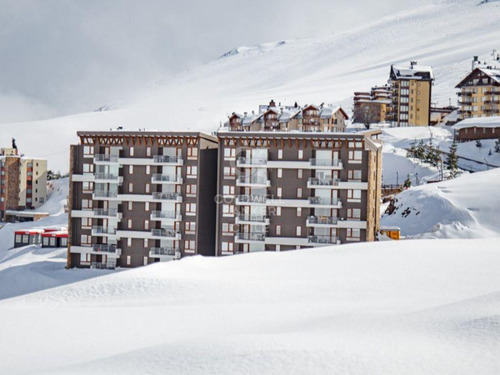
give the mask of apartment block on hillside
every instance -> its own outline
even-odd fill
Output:
[[[434,79],[432,67],[419,65],[413,60],[408,67],[391,65],[389,83],[392,89],[391,97],[392,99],[392,108],[390,118],[393,126],[401,127],[406,126],[427,126],[430,124],[431,104],[432,86]]]
[[[45,203],[47,192],[46,188],[47,178],[47,161],[44,159],[25,157],[24,155],[20,155],[14,141],[12,147],[0,149],[0,221],[6,221],[11,220],[16,216],[16,211],[26,210],[30,210],[38,207]],[[28,221],[31,215],[25,215]]]
[[[460,109],[459,112],[459,119],[464,119],[476,117],[488,117],[500,115],[500,68],[492,65],[480,65],[477,56],[473,60],[472,71],[455,87],[461,91],[458,92]],[[494,62],[500,64],[500,59]]]
[[[175,259],[196,254],[215,255],[215,201],[217,168],[217,138],[199,132],[152,132],[146,131],[132,132],[122,131],[78,132],[80,144],[71,146],[69,211],[69,234],[68,267],[93,267],[97,268],[136,267],[159,261]]]
[[[388,116],[391,112],[391,98],[392,90],[390,86],[387,85],[383,86],[375,86],[371,88],[370,92],[354,92],[353,123],[361,123],[365,124],[380,123],[386,122]]]
[[[266,124],[265,116],[261,124],[247,131],[234,115],[229,118],[228,125],[219,131],[218,189],[219,203],[217,210],[217,256],[258,251],[280,251],[363,241],[374,241],[379,225],[382,148],[378,138],[381,132],[377,130],[356,133],[312,131],[292,131],[282,125],[277,131]]]

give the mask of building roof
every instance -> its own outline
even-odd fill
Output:
[[[485,67],[477,67],[474,69],[461,80],[455,87],[456,88],[460,88],[464,83],[466,81],[470,79],[470,77],[478,72],[481,72],[489,77],[493,80],[498,84],[500,84],[500,69]]]
[[[49,237],[64,238],[68,238],[68,232],[66,231],[52,231],[50,232],[46,232],[42,234],[42,237]]]
[[[26,229],[24,230],[19,230],[15,231],[16,236],[18,234],[22,235],[26,234],[30,235],[41,234],[45,233],[43,229]]]
[[[426,80],[434,80],[433,70],[431,66],[418,65],[414,64],[416,65],[405,66],[391,65],[391,78],[396,79],[403,79]]]
[[[77,136],[81,138],[86,137],[92,138],[93,137],[140,137],[144,138],[159,137],[198,137],[206,139],[215,142],[217,141],[216,137],[202,132],[185,130],[183,131],[167,131],[151,130],[137,131],[111,130],[109,131],[78,131]]]
[[[490,117],[486,117],[470,118],[463,120],[452,126],[453,130],[457,130],[465,128],[481,127],[482,128],[500,128],[500,116],[494,116]]]

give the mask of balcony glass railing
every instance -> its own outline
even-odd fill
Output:
[[[342,163],[340,160],[326,159],[319,159],[311,158],[313,159],[309,159],[311,167],[312,166],[329,166],[336,167],[342,165]]]
[[[118,194],[116,191],[109,191],[98,190],[94,191],[94,197],[109,198],[116,198]]]
[[[118,212],[118,210],[116,209],[106,209],[98,208],[93,210],[95,216],[106,216],[113,217],[117,216]]]
[[[267,197],[264,195],[239,195],[237,198],[238,203],[239,202],[248,203],[266,203],[266,201]]]
[[[95,180],[116,180],[120,177],[118,175],[110,173],[96,173],[94,174]]]
[[[150,231],[153,236],[162,237],[175,237],[179,232],[175,230],[171,229],[154,229]]]
[[[180,250],[179,249],[172,247],[152,247],[154,248],[150,248],[150,251],[151,255],[158,255],[171,256],[175,256],[176,252]]]
[[[180,157],[175,156],[159,155],[154,155],[153,160],[154,163],[178,163],[183,161],[184,160]]]
[[[118,162],[118,157],[117,155],[99,154],[95,154],[94,157],[94,161],[101,162],[114,162],[112,163]]]
[[[241,164],[248,165],[266,165],[268,161],[266,160],[268,159],[258,158],[251,158],[253,157],[247,158],[243,157],[239,157],[237,161]]]
[[[241,221],[253,222],[264,223],[265,223],[268,218],[267,216],[263,215],[254,215],[240,214],[236,217]]]
[[[152,218],[163,219],[172,219],[176,218],[178,214],[174,211],[153,211],[151,212],[151,216]]]
[[[310,185],[317,186],[337,186],[339,181],[338,179],[328,178],[309,178],[308,181]]]
[[[322,235],[313,235],[308,237],[308,242],[311,243],[331,244],[333,244],[337,243],[338,239],[338,237]]]
[[[100,244],[94,244],[93,247],[93,252],[111,253],[115,253],[117,252],[117,248],[116,245]]]
[[[241,176],[238,178],[238,182],[242,184],[248,184],[261,185],[267,185],[269,180],[265,177],[251,176]]]
[[[178,182],[180,181],[180,177],[176,175],[169,175],[157,174],[153,174],[152,179],[153,182]]]
[[[338,198],[332,198],[314,197],[309,197],[309,203],[312,205],[338,205],[340,201],[339,200]]]
[[[153,198],[157,200],[177,200],[177,199],[182,196],[178,193],[172,193],[160,192],[157,192],[153,193]]]
[[[92,228],[92,232],[98,234],[116,234],[117,229],[116,228],[100,226],[93,226]]]
[[[240,240],[253,241],[265,241],[265,234],[263,233],[237,233],[236,236],[236,238]]]
[[[331,224],[335,224],[337,223],[337,219],[336,217],[320,216],[310,216],[308,219],[310,224],[324,224],[326,225]]]

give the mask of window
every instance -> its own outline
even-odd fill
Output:
[[[20,234],[16,234],[15,237],[15,243],[21,243],[22,239],[22,236]]]
[[[228,185],[224,185],[223,188],[223,195],[233,195],[234,197],[235,191],[235,187],[233,186]]]
[[[282,197],[282,189],[283,188],[279,187],[277,189],[277,197]]]
[[[145,230],[149,230],[149,220],[145,220],[144,223],[144,228]]]
[[[359,241],[360,239],[360,229],[348,228],[347,227],[346,234],[347,240],[354,241]]]
[[[297,172],[297,176],[299,179],[303,178],[303,170],[301,169],[300,168]]]
[[[187,221],[186,223],[185,221],[185,231],[186,233],[190,233],[194,234],[196,229],[196,222],[191,222]]]
[[[127,223],[128,229],[131,229],[132,227],[132,219],[128,219]]]
[[[298,159],[303,159],[303,150],[298,150]]]
[[[224,151],[224,159],[227,160],[234,160],[236,155],[236,149],[234,148],[225,148]]]
[[[130,147],[129,150],[130,156],[134,156],[134,147]]]
[[[129,238],[127,240],[127,246],[130,247],[132,246],[132,240],[133,239]]]
[[[129,192],[133,192],[133,183],[129,183],[128,186],[128,188]]]
[[[148,183],[146,183],[145,187],[145,191],[146,193],[150,193],[150,184]]]
[[[355,208],[348,208],[347,211],[347,215],[349,219],[356,220],[360,220],[361,218],[361,209]]]
[[[225,235],[233,235],[234,233],[234,224],[230,223],[223,223],[222,226],[222,234]]]
[[[362,151],[359,151],[349,150],[348,154],[348,158],[350,163],[361,163],[362,159]]]
[[[91,258],[91,254],[83,253],[81,253],[80,256],[80,262],[83,263],[89,263]]]
[[[355,202],[360,202],[361,200],[361,190],[348,190],[348,201]]]
[[[146,168],[146,175],[150,175],[151,171],[151,169],[149,165],[147,165]]]
[[[362,171],[360,170],[348,170],[348,180],[362,181],[361,180],[362,176]]]
[[[277,178],[282,178],[282,173],[284,171],[280,168],[278,169],[277,170]]]
[[[91,236],[87,235],[81,235],[81,244],[84,245],[91,244]]]
[[[276,235],[281,235],[281,225],[276,225]]]
[[[281,207],[276,207],[276,216],[281,216]]]
[[[229,251],[233,252],[234,248],[234,244],[231,242],[222,242],[222,251]]]
[[[298,226],[296,228],[296,236],[301,236],[301,228],[302,227]]]
[[[188,251],[193,252],[195,249],[195,241],[193,240],[186,240],[185,243],[185,250]]]
[[[302,198],[302,188],[297,188],[297,198]]]
[[[134,202],[130,201],[128,203],[128,209],[129,211],[133,210],[133,203]]]
[[[94,153],[94,147],[92,146],[84,146],[83,149],[83,154],[86,155],[93,155]]]
[[[192,216],[196,214],[196,203],[186,203],[186,215]]]
[[[134,170],[134,166],[133,165],[129,165],[129,174],[133,174]]]
[[[146,155],[149,156],[151,156],[151,147],[147,147],[146,151]]]
[[[235,167],[224,167],[224,178],[233,178],[235,177],[236,169]]]
[[[92,201],[87,199],[83,199],[82,202],[82,208],[85,209],[92,209]]]
[[[150,209],[149,202],[145,202],[145,211],[149,211]]]
[[[280,149],[278,151],[278,159],[283,159],[283,151],[284,150]]]
[[[193,195],[195,195],[197,191],[197,185],[195,184],[188,184],[190,185],[186,185],[186,194]]]
[[[298,206],[296,216],[299,217],[303,216],[302,215],[302,209],[303,208],[299,207]]]
[[[143,245],[144,248],[148,248],[149,243],[147,242],[149,242],[148,239],[144,239],[144,244],[143,242],[144,247]]]
[[[127,265],[131,265],[131,257],[129,254],[126,259],[126,261]]]
[[[86,163],[84,164],[83,165],[83,172],[86,173],[93,173],[94,171],[94,166],[95,165]]]
[[[92,219],[90,218],[82,218],[82,228],[91,228],[92,226]]]
[[[233,216],[234,214],[234,205],[223,204],[223,215],[226,216]]]
[[[197,166],[187,166],[187,177],[190,178],[196,178],[197,176]]]
[[[196,147],[188,147],[187,150],[187,158],[190,159],[197,159],[198,153],[198,148]]]

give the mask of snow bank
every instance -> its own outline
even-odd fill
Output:
[[[0,372],[5,373],[42,374],[135,374],[139,373],[158,374],[304,374],[447,374],[496,373],[500,368],[498,349],[500,293],[499,253],[496,239],[475,240],[403,241],[359,244],[281,253],[261,253],[222,258],[195,257],[122,272],[0,302],[2,328]]]
[[[453,180],[416,187],[397,195],[396,210],[390,215],[384,215],[381,220],[381,226],[397,226],[401,228],[402,235],[421,238],[474,238],[500,236],[500,226],[498,221],[500,204],[500,169],[496,169],[485,172],[480,172],[463,176]]]

